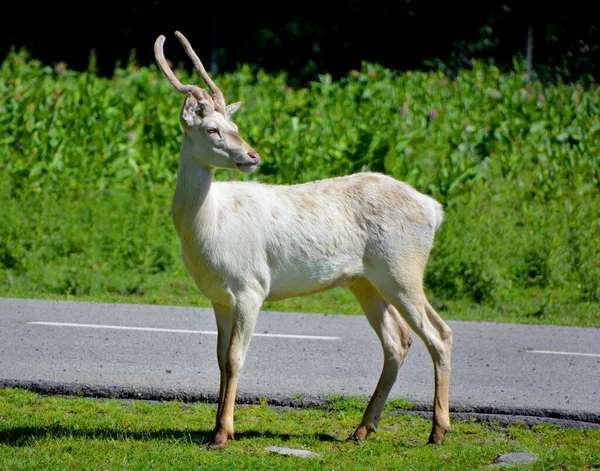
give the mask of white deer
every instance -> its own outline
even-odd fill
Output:
[[[215,182],[215,169],[236,169],[244,173],[254,172],[260,161],[259,155],[241,136],[231,118],[241,103],[226,105],[223,95],[210,78],[186,38],[175,32],[213,96],[197,85],[184,85],[175,77],[164,56],[164,35],[157,38],[154,48],[156,62],[175,89],[185,95],[179,119],[184,131],[172,208],[172,219],[180,241],[185,265],[201,292],[212,301],[218,329],[217,352],[220,375],[219,399],[215,427],[207,448],[223,448],[234,434],[233,418],[238,380],[263,302],[320,292],[338,286],[347,286],[357,298],[382,345],[384,360],[381,375],[361,422],[349,439],[359,441],[376,431],[385,403],[413,339],[406,323],[423,339],[434,364],[434,397],[433,422],[429,443],[441,444],[450,428],[449,391],[452,331],[427,301],[423,289],[423,275],[436,230],[443,221],[441,204],[407,184],[378,173],[363,173],[294,185],[270,185],[253,182]]]

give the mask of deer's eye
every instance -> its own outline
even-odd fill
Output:
[[[206,129],[208,134],[218,134],[219,132],[217,128],[213,127],[210,127]]]

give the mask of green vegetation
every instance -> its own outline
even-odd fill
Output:
[[[262,163],[258,174],[244,175],[220,171],[219,179],[252,179],[284,185],[369,169],[390,174],[439,199],[446,207],[446,219],[439,232],[426,274],[426,286],[435,305],[446,319],[482,320],[600,326],[600,92],[596,84],[546,85],[525,79],[522,64],[516,62],[513,73],[501,73],[495,67],[478,63],[450,79],[441,72],[408,72],[399,74],[370,63],[337,83],[325,75],[307,89],[288,88],[285,75],[271,76],[246,66],[216,79],[228,100],[244,102],[244,108],[236,116],[242,134],[261,153]],[[61,67],[44,67],[24,53],[13,53],[1,64],[0,77],[0,296],[198,305],[207,306],[183,267],[170,217],[170,200],[174,186],[181,129],[177,119],[182,98],[154,67],[117,69],[111,79],[97,77],[93,61],[86,73],[76,73]],[[342,289],[328,293],[265,305],[265,309],[359,314],[358,304]],[[182,82],[197,81],[180,69]]]
[[[496,423],[455,420],[453,433],[448,434],[444,446],[425,445],[430,429],[430,419],[396,413],[389,406],[383,417],[379,432],[360,445],[344,441],[360,420],[362,411],[355,408],[351,400],[346,408],[339,398],[332,410],[310,409],[284,410],[261,405],[239,407],[236,412],[236,437],[225,450],[208,452],[199,445],[208,440],[214,420],[214,406],[174,402],[152,403],[137,401],[96,400],[77,398],[46,397],[14,389],[0,389],[0,469],[88,470],[105,469],[165,469],[176,470],[195,469],[358,470],[442,470],[483,469],[504,453],[521,451],[535,455],[539,459],[526,467],[531,470],[553,469],[574,470],[597,469],[600,465],[597,443],[600,439],[600,430],[584,429],[565,429],[555,425],[544,424],[531,427],[521,424],[502,426]],[[307,459],[271,454],[264,450],[269,445],[313,451],[323,456]]]

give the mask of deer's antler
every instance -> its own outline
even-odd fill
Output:
[[[196,69],[213,94],[213,99],[215,106],[215,110],[225,114],[226,105],[224,97],[220,90],[208,75],[202,63],[189,42],[182,33],[176,30],[175,35],[179,40],[183,46],[187,54],[192,60]]]
[[[206,91],[195,85],[183,85],[177,78],[166,61],[164,54],[164,48],[165,36],[161,35],[155,40],[154,51],[156,61],[163,73],[174,87],[178,91],[185,94],[190,93],[198,99],[205,99]]]

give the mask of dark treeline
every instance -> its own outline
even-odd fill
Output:
[[[263,2],[223,3],[193,2],[111,0],[72,10],[72,3],[50,2],[37,5],[26,2],[12,4],[12,13],[5,15],[0,53],[3,59],[11,48],[26,49],[32,57],[51,65],[64,61],[70,69],[86,70],[93,54],[99,75],[111,75],[116,65],[124,66],[131,62],[144,66],[154,62],[152,50],[153,42],[159,34],[167,35],[166,56],[177,63],[186,59],[172,32],[179,30],[187,36],[206,65],[221,72],[234,70],[241,62],[264,68],[268,72],[286,71],[292,83],[299,85],[316,78],[318,74],[329,73],[338,78],[361,66],[362,61],[375,62],[392,69],[409,70],[443,67],[450,73],[462,67],[468,67],[472,59],[492,60],[502,69],[511,68],[515,57],[526,57],[528,42],[532,52],[532,71],[542,80],[579,80],[589,76],[596,80],[600,77],[600,42],[592,1],[555,2],[499,1],[457,2],[425,0],[400,0],[393,2],[354,0],[327,3],[315,1],[269,3]]]

